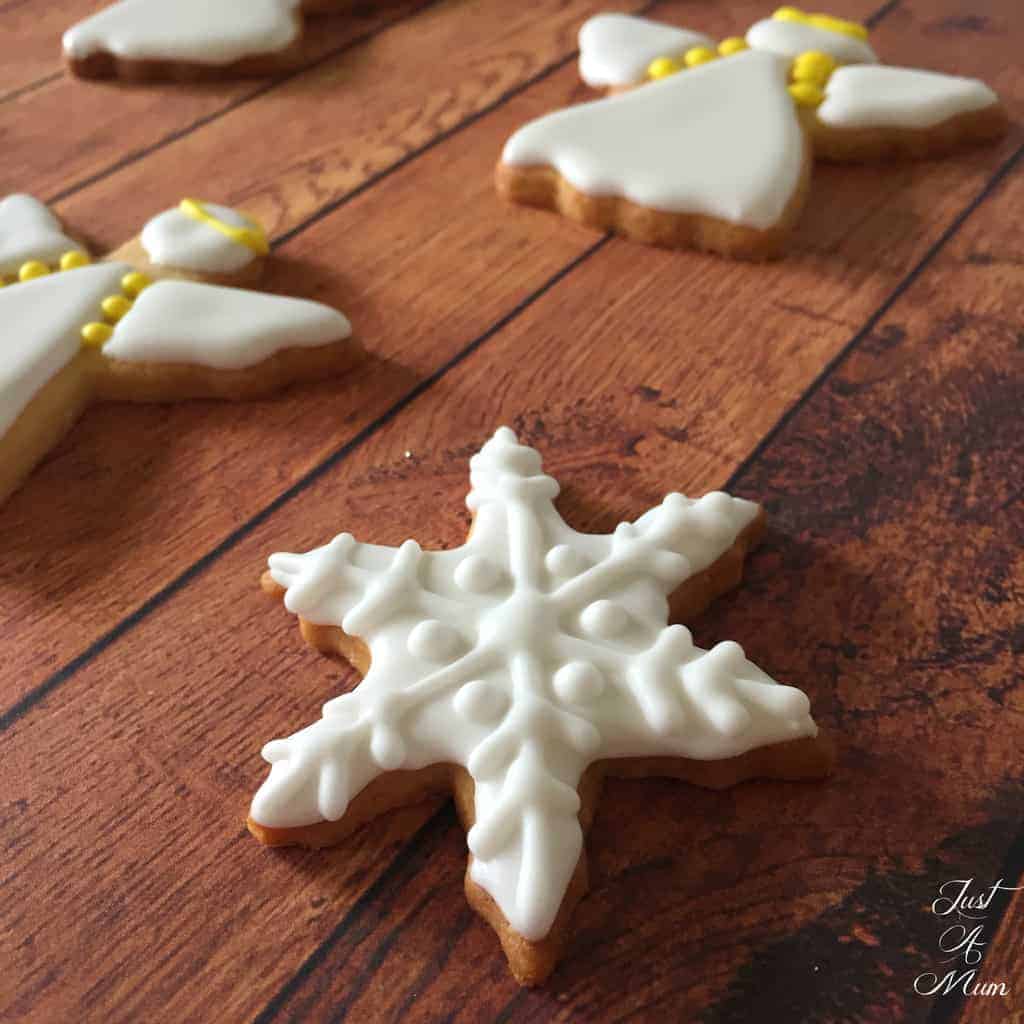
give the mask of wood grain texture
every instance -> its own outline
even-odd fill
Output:
[[[62,541],[66,511],[34,530],[30,540],[0,555],[0,577],[19,577],[0,599],[19,611],[18,655],[0,670],[19,699],[174,580],[191,562],[183,535],[224,536],[330,454],[340,448],[582,253],[596,236],[534,211],[507,211],[490,188],[490,167],[506,135],[540,109],[561,105],[581,96],[574,67],[565,67],[301,233],[281,251],[288,261],[267,283],[273,289],[320,298],[345,308],[362,336],[374,336],[373,359],[338,386],[301,390],[242,416],[228,408],[204,407],[94,410],[0,516],[18,538],[37,501],[57,509],[75,508],[91,528],[59,558],[43,559],[42,552]],[[672,294],[669,309],[642,320],[641,341],[673,354],[682,337],[723,375],[722,401],[749,388],[749,369],[758,369],[757,423],[728,423],[738,457],[816,374],[854,328],[898,283],[1009,151],[1007,145],[928,166],[928,174],[901,165],[861,174],[822,173],[788,262],[747,276],[716,260],[683,257],[690,279],[679,295],[680,258],[648,251],[639,263],[633,247],[614,243],[599,289],[619,303],[621,330],[638,333],[630,307],[657,308]],[[127,170],[131,183],[105,181],[60,206],[74,226],[110,220],[101,211],[119,211],[116,195],[144,187],[141,166]],[[315,211],[309,192],[282,183],[255,212],[285,231]],[[182,185],[175,175],[183,159],[170,150],[149,156],[167,190],[156,205],[171,203]],[[46,595],[69,578],[74,579],[74,632],[54,628],[63,612]],[[139,568],[122,571],[118,588],[110,588],[105,571],[113,544],[133,551]],[[243,169],[259,156],[263,140],[242,135],[232,147]],[[586,286],[571,291],[577,321],[593,317]],[[266,458],[255,466],[226,455],[257,443]],[[890,45],[911,51],[921,32],[913,21]],[[701,444],[725,445],[711,419],[703,424]],[[133,512],[109,523],[110,504],[127,501]],[[745,2],[721,32],[754,16]],[[723,342],[740,354],[738,365],[718,355]],[[450,261],[444,288],[437,287],[435,266]],[[280,223],[272,212],[274,204],[295,213]],[[489,253],[485,270],[473,256],[486,245]],[[139,222],[135,221],[104,241],[111,245]],[[778,294],[765,320],[764,294]],[[879,267],[879,238],[885,239],[888,253]],[[388,302],[399,287],[409,302]],[[197,511],[195,495],[201,487],[205,499]]]
[[[527,117],[586,96],[566,59],[578,21],[597,5],[539,3],[530,18],[486,1],[436,5],[383,31],[357,60],[325,64],[136,159],[144,123],[115,135],[101,157],[122,168],[75,190],[60,210],[99,241],[112,246],[183,189],[182,168],[200,168],[231,202],[243,198],[285,238],[271,287],[333,301],[350,313],[373,359],[343,380],[248,408],[97,409],[1,514],[0,619],[5,645],[0,690],[6,710],[33,692],[0,735],[2,876],[0,1020],[617,1020],[972,1021],[1003,1024],[995,1004],[935,1004],[912,994],[913,977],[934,963],[938,926],[927,906],[945,877],[993,877],[1013,860],[1024,811],[1019,755],[1021,530],[1022,246],[1014,214],[1024,200],[1020,128],[1000,147],[929,165],[819,169],[789,259],[768,269],[612,242],[539,212],[505,210],[491,193],[490,170],[504,137]],[[733,637],[777,677],[807,688],[820,722],[841,738],[840,777],[823,787],[758,784],[712,794],[668,782],[610,782],[590,843],[592,881],[565,964],[544,992],[519,993],[491,934],[462,900],[465,841],[449,806],[433,804],[389,815],[330,851],[265,851],[243,831],[248,798],[264,772],[258,746],[303,725],[353,676],[303,647],[289,618],[255,586],[267,552],[311,546],[343,528],[380,543],[457,544],[465,531],[466,458],[502,419],[520,428],[566,485],[561,507],[578,528],[608,528],[676,488],[696,493],[723,484],[769,504],[774,527],[743,588],[695,624],[698,643]],[[887,9],[871,38],[886,60],[984,75],[1003,93],[1019,125],[1024,89],[1018,62],[1024,11],[1005,0],[906,0]],[[653,13],[725,36],[764,10],[762,4],[690,2],[658,4]],[[1004,910],[985,971],[1019,979],[1020,900]],[[85,174],[107,164],[80,137],[19,143],[16,163],[58,153]],[[288,126],[267,154],[266,125]]]

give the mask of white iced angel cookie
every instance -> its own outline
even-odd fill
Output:
[[[0,501],[6,498],[59,440],[91,402],[99,400],[169,401],[195,397],[248,398],[270,393],[296,381],[316,379],[345,370],[359,357],[348,320],[338,311],[319,303],[212,285],[199,280],[162,280],[155,282],[122,259],[88,265],[88,255],[74,249],[51,268],[37,260],[21,267],[33,271],[17,283],[0,288],[0,321],[6,325],[4,345],[0,345]]]
[[[195,273],[223,276],[238,274],[269,253],[269,248],[265,233],[257,222],[233,209],[217,204],[203,202],[193,199],[183,199],[179,205],[158,215],[146,224],[140,236],[142,246],[150,263],[155,266],[165,266]]]
[[[613,230],[641,242],[757,259],[779,256],[800,211],[809,180],[809,154],[840,161],[936,156],[1005,135],[1008,116],[994,93],[980,82],[933,73],[878,67],[863,25],[782,7],[747,35],[656,57],[648,64],[641,89],[549,114],[523,127],[508,140],[495,174],[498,192],[510,201],[547,208],[600,230]]]
[[[807,164],[804,136],[787,87],[787,62],[770,54],[749,51],[679,73],[627,93],[564,109],[536,120],[517,131],[505,145],[497,175],[499,191],[512,200],[557,208],[564,214],[597,227],[612,228],[637,239],[666,245],[690,245],[748,257],[774,254],[781,234],[798,213]]]
[[[188,78],[211,74],[267,74],[290,66],[299,55],[304,13],[346,9],[353,0],[164,0],[119,0],[69,29],[63,36],[64,55],[74,73],[87,77],[117,76],[132,79]]]
[[[589,764],[642,774],[649,757],[679,759],[678,775],[711,785],[725,785],[760,770],[788,777],[821,775],[829,765],[803,692],[775,682],[745,658],[739,645],[725,641],[707,652],[695,646],[685,626],[667,624],[670,597],[687,591],[691,610],[737,581],[743,554],[762,524],[758,505],[717,492],[695,501],[677,493],[610,535],[581,535],[566,524],[553,505],[560,486],[541,471],[540,455],[502,427],[471,461],[473,530],[462,548],[425,552],[411,539],[396,549],[357,542],[347,533],[306,554],[271,555],[268,584],[304,622],[304,636],[319,647],[344,651],[366,671],[356,690],[326,703],[321,721],[262,749],[272,771],[251,802],[250,828],[263,842],[324,844],[398,799],[387,788],[390,771],[421,772],[436,786],[433,766],[458,766],[451,782],[469,831],[468,894],[502,936],[513,970],[521,981],[536,983],[552,968],[579,885],[583,846],[581,787],[593,801],[596,786],[583,782]],[[735,773],[758,751],[760,769]],[[406,775],[404,799],[415,798]],[[678,774],[663,763],[658,772]]]
[[[639,17],[615,13],[594,16],[584,23],[579,33],[579,67],[581,78],[593,88],[618,88],[642,82],[646,77],[649,64],[658,57],[680,57],[694,46],[710,45],[710,39],[705,35]]]
[[[11,194],[0,201],[0,283],[15,278],[26,264],[44,264],[43,271],[51,270],[60,265],[61,256],[82,251],[77,242],[64,233],[59,221],[44,204],[28,194]],[[30,270],[24,276],[30,279],[33,275]]]
[[[840,64],[864,64],[877,62],[877,56],[867,41],[867,32],[861,25],[827,15],[808,15],[792,6],[778,9],[772,17],[758,21],[746,33],[746,42],[752,48],[766,51],[791,59],[807,52],[824,52]]]

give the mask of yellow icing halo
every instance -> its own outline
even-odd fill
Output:
[[[832,32],[845,35],[863,41],[868,40],[868,31],[866,27],[859,23],[842,19],[834,16],[818,13],[809,14],[796,7],[786,6],[777,9],[772,15],[772,20],[795,22]]]
[[[232,241],[249,249],[261,256],[269,254],[269,245],[263,229],[258,224],[251,227],[237,227],[226,223],[210,213],[204,202],[186,197],[179,204],[180,211],[189,218],[205,223]]]

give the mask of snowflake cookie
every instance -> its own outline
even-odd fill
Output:
[[[365,676],[357,688],[324,704],[321,721],[262,748],[271,772],[252,800],[248,827],[264,844],[326,846],[385,810],[437,791],[453,791],[468,834],[467,898],[498,932],[516,978],[537,985],[552,971],[566,940],[572,909],[587,889],[584,838],[604,775],[666,775],[721,788],[754,776],[790,779],[820,777],[830,770],[830,754],[810,715],[808,699],[800,690],[777,683],[746,659],[738,644],[724,641],[707,652],[695,646],[688,628],[667,622],[698,613],[710,600],[739,581],[744,555],[763,529],[763,513],[756,504],[715,491],[696,501],[677,493],[608,536],[580,534],[566,524],[553,505],[560,485],[542,472],[540,455],[502,427],[470,462],[472,529],[462,548],[424,552],[413,539],[393,548],[358,542],[347,532],[307,554],[272,554],[263,585],[299,617],[305,638],[320,650],[344,654]]]
[[[293,66],[300,57],[305,15],[351,9],[354,0],[159,0],[119,0],[69,29],[63,36],[64,55],[73,73],[85,78],[115,77],[147,81],[272,74]]]
[[[190,199],[150,220],[139,237],[94,264],[83,247],[65,234],[54,215],[37,199],[18,194],[0,201],[0,320],[9,326],[0,353],[0,502],[6,498],[71,427],[88,404],[98,400],[167,401],[196,397],[244,398],[267,394],[297,380],[313,379],[350,367],[357,353],[346,317],[319,303],[226,287],[258,277],[270,247],[259,224],[231,209]]]
[[[1008,116],[995,93],[978,80],[913,69],[880,66],[862,25],[785,6],[751,27],[745,36],[715,41],[698,33],[623,14],[602,14],[586,22],[580,32],[580,73],[586,83],[616,94],[552,113],[525,125],[508,140],[496,173],[497,191],[511,201],[553,209],[592,227],[614,230],[639,241],[674,247],[691,247],[749,259],[776,258],[800,214],[807,191],[812,155],[831,160],[864,161],[896,156],[931,157],[1004,135]]]

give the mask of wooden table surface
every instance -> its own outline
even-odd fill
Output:
[[[1024,1017],[1024,892],[999,896],[984,914],[982,981],[1002,982],[1006,995],[918,996],[914,979],[941,968],[943,920],[930,907],[945,880],[1024,885],[1021,443],[1024,352],[1023,4],[1010,0],[848,0],[835,12],[867,20],[883,60],[985,77],[1003,96],[1016,123],[1002,144],[932,163],[815,168],[809,203],[784,261],[761,266],[645,248],[497,201],[490,176],[504,139],[529,117],[588,97],[575,69],[575,31],[600,9],[640,10],[723,38],[768,12],[754,0],[373,2],[314,26],[305,68],[274,80],[136,88],[78,82],[61,71],[58,36],[96,0],[0,0],[0,192],[33,191],[101,252],[133,236],[148,217],[189,193],[243,207],[269,226],[278,259],[269,287],[334,303],[351,315],[368,357],[345,377],[258,403],[96,407],[0,512],[0,843],[0,1018],[41,1022],[194,1021],[913,1021],[1018,1024]],[[346,529],[372,542],[456,545],[466,529],[467,458],[501,422],[515,426],[565,484],[560,507],[577,528],[606,529],[676,489],[695,494],[721,487],[766,504],[772,526],[741,587],[693,624],[698,643],[734,638],[775,677],[801,686],[840,750],[838,775],[826,784],[751,783],[720,794],[665,781],[609,783],[589,843],[593,880],[563,964],[543,990],[519,990],[490,931],[462,898],[465,841],[450,804],[408,808],[323,852],[267,851],[244,831],[247,802],[264,775],[260,745],[304,725],[354,676],[301,644],[294,620],[257,590],[267,553],[308,548]]]

